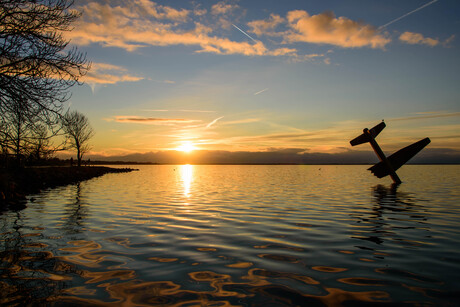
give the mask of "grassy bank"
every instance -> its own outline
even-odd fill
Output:
[[[120,173],[133,171],[133,169],[125,168],[114,168],[99,166],[86,167],[35,167],[13,170],[0,169],[0,210],[13,209],[20,209],[25,207],[26,195],[37,193],[44,189],[70,184],[100,176],[109,173]]]

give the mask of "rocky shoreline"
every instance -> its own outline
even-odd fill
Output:
[[[121,173],[134,171],[136,169],[126,168],[115,168],[99,166],[65,167],[52,166],[48,167],[34,167],[12,170],[0,169],[0,211],[10,209],[17,210],[25,208],[26,200],[26,196],[37,193],[44,189],[49,188],[66,185],[86,180],[104,175],[110,173]]]

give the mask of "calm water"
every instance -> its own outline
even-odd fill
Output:
[[[405,166],[398,172],[404,183],[396,189],[392,189],[389,179],[377,180],[362,166],[185,166],[142,166],[138,172],[108,175],[78,184],[50,190],[34,196],[27,209],[17,212],[5,212],[0,215],[0,304],[22,305],[27,304],[136,306],[155,305],[192,306],[196,305],[229,306],[355,305],[359,303],[404,303],[418,305],[457,305],[460,297],[460,166]]]

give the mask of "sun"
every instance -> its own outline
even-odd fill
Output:
[[[196,149],[194,145],[190,142],[184,142],[183,144],[176,148],[179,152],[180,151],[188,153]]]

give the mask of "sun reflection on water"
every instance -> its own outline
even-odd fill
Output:
[[[459,174],[459,168],[432,166],[407,166],[405,177],[413,180],[397,188],[371,183],[363,186],[364,179],[351,182],[341,180],[362,171],[366,179],[365,166],[272,166],[246,166],[157,165],[139,167],[141,172],[101,178],[43,192],[22,211],[0,212],[0,305],[78,305],[193,306],[197,305],[230,306],[244,305],[261,306],[322,306],[399,304],[416,305],[448,305],[457,296],[459,251],[453,248],[457,242],[459,215],[457,175],[447,183],[438,179],[437,174]],[[434,234],[444,237],[438,241]],[[417,175],[423,171],[427,176]]]
[[[180,171],[181,179],[183,183],[184,194],[187,198],[190,197],[190,192],[191,184],[193,180],[193,165],[187,164],[185,165],[181,165],[180,167]]]

